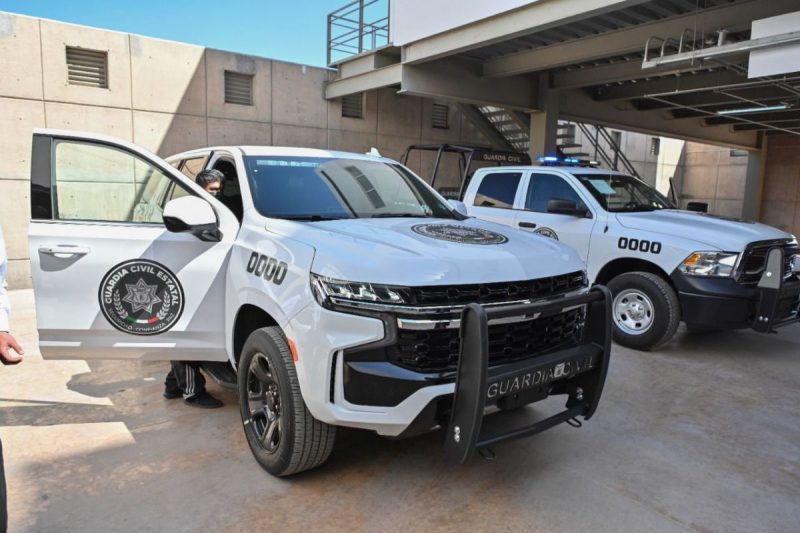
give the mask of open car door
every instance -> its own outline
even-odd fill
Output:
[[[41,352],[45,358],[115,359],[153,359],[227,361],[224,327],[224,292],[229,253],[239,228],[238,221],[228,209],[159,157],[127,142],[104,136],[75,132],[38,129],[34,131],[31,178],[32,219],[29,232],[29,246]],[[210,205],[216,217],[216,227],[203,233],[168,232],[162,216],[167,203],[191,195]]]

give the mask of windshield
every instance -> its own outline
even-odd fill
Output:
[[[607,212],[633,212],[650,211],[674,208],[670,201],[653,188],[639,180],[630,176],[611,174],[574,174],[580,182],[594,197]]]
[[[456,214],[419,178],[401,165],[363,159],[263,156],[246,156],[245,160],[249,182],[255,206],[259,213],[266,217],[313,221],[346,218],[415,217],[457,218]]]

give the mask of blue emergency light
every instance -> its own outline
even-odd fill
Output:
[[[572,157],[561,157],[553,155],[548,155],[546,156],[537,156],[536,161],[543,166],[585,166],[594,167],[598,166],[598,162],[594,161],[585,161]]]

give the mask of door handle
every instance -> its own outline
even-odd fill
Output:
[[[538,226],[534,223],[528,222],[518,222],[518,226],[521,228],[534,229]]]
[[[91,248],[79,246],[58,245],[54,246],[43,246],[38,248],[38,252],[45,254],[56,256],[74,256],[76,255],[81,256],[89,254]]]

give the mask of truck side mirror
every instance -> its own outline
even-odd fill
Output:
[[[581,217],[590,217],[591,215],[587,208],[580,206],[573,200],[557,199],[552,199],[548,201],[547,208],[547,213],[560,214]]]
[[[466,217],[468,214],[466,206],[463,202],[458,200],[451,199],[447,201],[453,209],[458,213]]]
[[[167,230],[176,233],[190,233],[205,241],[218,241],[222,238],[217,223],[217,219],[212,207],[209,203],[195,196],[186,196],[171,200],[165,205],[163,213],[163,220]]]

